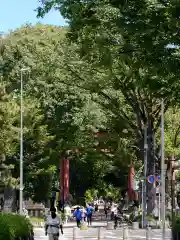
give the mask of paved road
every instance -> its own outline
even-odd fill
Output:
[[[98,232],[98,227],[94,226],[96,227],[92,227],[87,230],[81,230],[80,233],[81,239],[86,240],[97,240]],[[119,228],[120,229],[112,230],[105,230],[105,240],[122,240],[123,238],[123,229]],[[139,229],[141,230],[129,230],[129,239],[132,240],[146,240],[146,232],[147,231]],[[68,226],[64,228],[64,236],[61,236],[60,239],[65,240],[72,240],[73,238],[73,226]],[[44,230],[42,229],[35,229],[35,240],[48,240],[47,236],[44,235]],[[161,230],[152,230],[151,233],[151,240],[162,240]],[[166,238],[163,239],[165,240],[169,240],[171,239],[170,234],[170,230],[167,230],[166,233]],[[105,226],[105,223],[102,223],[102,225],[104,224]]]

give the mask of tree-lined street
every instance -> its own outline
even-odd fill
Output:
[[[40,0],[36,10],[37,18],[43,18],[52,11],[58,11],[69,24],[65,27],[41,24],[26,24],[0,35],[0,194],[2,211],[18,212],[22,213],[23,201],[41,204],[44,207],[35,210],[33,205],[29,211],[33,217],[44,219],[44,211],[55,205],[63,216],[65,204],[83,206],[98,200],[103,201],[102,209],[103,215],[108,210],[110,214],[123,211],[128,213],[130,221],[147,222],[159,221],[165,227],[165,220],[172,221],[173,231],[180,229],[180,219],[175,209],[180,207],[176,203],[176,198],[180,194],[178,189],[180,149],[180,41],[179,35],[180,1],[170,0],[93,0],[89,1],[73,0]],[[20,238],[33,232],[25,219],[25,229],[12,229],[18,227],[13,221],[23,222],[22,216],[10,214],[0,228],[7,226],[8,230],[0,233],[1,238]],[[122,229],[106,232],[107,239],[122,237]],[[130,232],[132,239],[145,239],[145,230]],[[82,233],[93,240],[96,229],[92,228]],[[160,239],[160,233],[164,230],[152,230],[152,236],[154,240]],[[72,239],[72,227],[65,229],[65,238]],[[41,230],[36,230],[36,239],[45,238]],[[111,211],[114,207],[113,203],[117,203],[118,209]],[[169,204],[173,209],[169,214]]]

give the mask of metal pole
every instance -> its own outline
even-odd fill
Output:
[[[160,207],[161,201],[161,195],[159,192],[158,197],[159,197],[158,200],[158,220],[160,224],[161,216],[161,207],[160,209],[161,205]]]
[[[165,172],[164,155],[164,102],[162,99],[161,106],[161,215],[162,231],[162,239],[166,238],[165,237]]]
[[[19,200],[19,210],[20,214],[23,214],[23,109],[24,111],[23,103],[23,72],[28,71],[29,71],[29,68],[23,68],[19,71],[21,71],[21,76],[20,83],[21,81],[20,94],[20,112],[20,177]]]
[[[64,212],[65,197],[65,183],[64,185],[65,182],[65,178],[64,180],[65,176],[65,159],[63,159],[63,214]]]
[[[174,165],[172,161],[171,165],[172,163],[172,168],[171,183],[171,196],[172,212],[172,226],[174,225],[175,221],[176,212],[175,199],[175,172],[173,168],[173,164]],[[172,228],[172,238],[173,236],[173,226]]]
[[[20,92],[21,98],[20,117],[20,191],[19,206],[20,214],[23,214],[23,69],[21,69],[21,88]]]
[[[147,142],[147,126],[145,126],[144,131],[144,172],[143,187],[143,193],[144,191],[143,196],[143,226],[141,227],[144,227],[144,223],[146,215],[146,197],[147,199],[146,187],[147,171],[147,151],[148,147]]]
[[[141,222],[142,220],[142,225],[141,225],[143,229],[144,223],[144,193],[143,195],[144,189],[143,190],[144,184],[144,180],[141,181],[142,187],[141,193],[142,205],[142,218]]]

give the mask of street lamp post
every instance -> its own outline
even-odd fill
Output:
[[[141,224],[143,225],[141,225],[143,229],[144,225],[144,180],[141,180],[141,189],[142,187],[141,192],[141,197],[142,209],[142,213]]]
[[[148,149],[147,138],[147,125],[145,125],[144,130],[144,172],[143,187],[143,201],[142,212],[143,212],[142,216],[143,220],[142,221],[143,223],[142,228],[146,227],[145,226],[146,215],[147,195],[147,188],[146,183],[147,185],[146,181],[147,177],[147,153]]]
[[[162,99],[161,106],[161,216],[162,232],[162,239],[166,238],[165,237],[165,216],[166,212],[165,203],[165,170],[164,153],[164,102]]]
[[[20,125],[20,179],[19,198],[19,210],[20,214],[23,214],[23,73],[30,70],[28,69],[30,68],[23,68],[19,71],[21,72],[21,76],[20,83],[21,81],[20,94]]]

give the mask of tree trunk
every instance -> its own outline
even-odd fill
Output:
[[[154,148],[155,150],[154,142],[155,144],[154,137],[154,126],[153,121],[152,119],[148,119],[147,126],[147,176],[151,175],[155,175],[155,153]],[[155,182],[151,184],[147,182],[146,194],[147,196],[147,215],[152,215],[155,207],[156,191],[156,187]]]
[[[147,156],[146,175],[147,176],[142,175],[146,178],[145,179],[150,175],[154,175],[155,173],[155,150],[154,152],[155,147],[154,144],[155,146],[154,135],[155,137],[154,131],[154,127],[153,120],[151,119],[149,119],[146,126],[147,126],[147,153],[146,151]],[[155,207],[156,189],[155,184],[150,184],[146,181],[146,186],[144,190],[145,197],[144,199],[145,203],[147,200],[147,215],[152,215],[153,211]],[[138,135],[139,141],[138,147],[139,149],[136,153],[137,157],[141,159],[145,167],[145,145],[144,147],[145,139],[145,130],[143,136]],[[145,119],[143,119],[142,122],[145,122]]]

